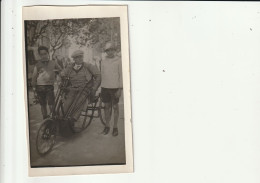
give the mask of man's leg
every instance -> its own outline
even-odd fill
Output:
[[[64,116],[66,116],[70,109],[73,104],[73,103],[78,92],[74,90],[69,90],[69,91],[66,95],[63,106],[64,112]],[[75,120],[74,119],[70,119],[69,124],[70,122],[71,127],[75,126],[74,125]],[[67,116],[70,118],[71,118],[71,115]]]
[[[87,98],[88,94],[88,93],[83,92],[79,98],[74,100],[77,100],[77,102],[75,106],[76,108],[75,107],[75,111],[72,115],[72,116],[75,120],[76,121],[78,120],[83,110],[87,108],[85,108],[88,104]]]
[[[73,90],[71,90],[67,93],[66,98],[64,101],[64,105],[63,105],[65,116],[68,111],[73,102],[74,101],[77,94],[77,91]]]

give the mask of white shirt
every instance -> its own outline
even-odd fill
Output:
[[[122,70],[121,57],[116,56],[112,58],[105,57],[101,62],[101,87],[106,88],[123,88],[122,77]]]

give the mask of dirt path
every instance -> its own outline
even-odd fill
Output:
[[[36,138],[37,132],[39,128],[42,123],[42,118],[39,104],[30,106],[29,108],[30,114],[30,120],[29,124],[30,128],[30,147],[31,165],[36,167],[41,166],[76,166],[87,165],[110,164],[125,164],[125,149],[124,130],[124,126],[123,105],[120,101],[120,113],[118,125],[119,133],[116,137],[112,136],[111,132],[107,135],[100,134],[102,133],[104,127],[99,118],[94,118],[90,126],[84,131],[67,138],[59,136],[57,137],[57,141],[54,147],[50,153],[43,157],[38,154],[36,148]],[[30,98],[33,96],[30,94]]]

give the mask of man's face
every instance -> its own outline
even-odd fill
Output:
[[[47,51],[45,50],[40,50],[39,54],[41,59],[41,61],[49,61],[49,55]]]
[[[77,65],[79,65],[83,63],[83,55],[79,55],[79,56],[74,57],[74,60]]]
[[[107,55],[109,58],[113,58],[115,54],[115,49],[111,48],[110,48],[105,51]]]

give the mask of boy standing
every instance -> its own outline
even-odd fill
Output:
[[[103,102],[105,106],[105,118],[106,124],[104,129],[103,132],[104,135],[108,134],[110,130],[110,122],[112,113],[112,109],[113,107],[114,115],[114,122],[112,135],[115,136],[119,135],[118,134],[118,126],[117,126],[119,115],[119,107],[118,103],[120,98],[123,87],[122,80],[122,69],[121,58],[115,55],[116,51],[116,50],[114,46],[111,42],[108,42],[105,46],[104,50],[106,54],[105,58],[101,61],[101,97]]]
[[[55,97],[54,94],[54,90],[55,72],[56,70],[60,70],[60,68],[54,61],[50,60],[48,48],[44,46],[40,46],[38,49],[38,52],[40,56],[40,61],[35,65],[32,77],[32,85],[33,89],[37,94],[41,108],[43,119],[45,119],[49,117],[47,114],[47,105],[48,103],[50,113],[52,109],[54,102]]]

